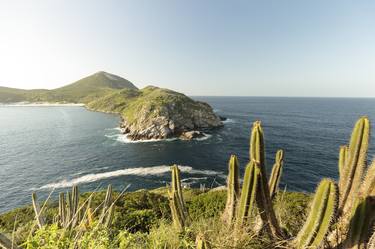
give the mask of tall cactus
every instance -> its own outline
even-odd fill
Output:
[[[363,175],[366,165],[366,161],[368,146],[370,135],[370,123],[368,117],[361,117],[356,123],[352,133],[348,150],[348,156],[345,161],[345,165],[341,175],[340,176],[340,203],[339,208],[341,212],[345,212],[351,209],[355,199],[357,193],[360,186]]]
[[[329,230],[331,224],[334,220],[336,216],[336,212],[338,199],[338,190],[336,185],[334,181],[329,179],[323,179],[319,185],[315,194],[314,199],[312,203],[311,209],[307,219],[302,229],[298,234],[294,242],[297,248],[319,248],[322,244]]]
[[[181,187],[180,172],[177,165],[175,165],[171,167],[172,174],[171,172],[172,178],[172,180],[170,190],[168,191],[169,195],[170,205],[172,216],[173,222],[176,227],[181,230],[182,230],[189,221],[189,217],[185,204],[183,197],[182,189]]]
[[[275,157],[275,163],[272,169],[272,170],[269,182],[270,196],[272,200],[278,190],[279,185],[282,173],[283,163],[283,159],[284,155],[283,150],[278,150]]]
[[[65,195],[64,193],[60,193],[59,196],[59,222],[61,227],[64,227],[66,223],[66,204]]]
[[[257,167],[260,171],[260,182],[258,188],[259,193],[257,197],[257,205],[260,210],[260,214],[263,222],[265,226],[269,228],[271,232],[273,237],[282,237],[283,235],[276,217],[275,213],[273,209],[266,173],[265,151],[264,136],[263,130],[260,121],[254,121],[253,125],[250,142],[250,156],[251,160],[255,162]]]
[[[107,188],[106,195],[103,204],[102,212],[101,216],[99,220],[99,222],[104,224],[106,219],[109,219],[105,217],[111,216],[111,213],[109,209],[112,207],[112,186],[110,183]]]
[[[71,202],[70,202],[72,206],[70,206],[71,212],[71,223],[72,227],[75,227],[77,224],[79,219],[78,215],[79,199],[79,195],[78,186],[74,185],[72,188],[72,193],[71,198],[72,198]]]
[[[242,188],[241,195],[238,207],[237,216],[237,224],[241,226],[247,223],[249,219],[254,212],[255,208],[257,190],[258,190],[260,170],[256,165],[256,161],[250,161],[246,167],[245,171],[244,180]]]
[[[351,216],[348,234],[347,235],[346,241],[344,241],[344,248],[349,249],[359,249],[366,248],[367,243],[369,240],[373,229],[375,218],[375,197],[365,197],[367,198],[360,197],[356,202],[355,207],[353,210],[353,215]]]
[[[228,172],[227,185],[227,199],[225,209],[223,215],[223,220],[228,224],[230,224],[233,220],[235,216],[235,212],[237,204],[237,201],[239,197],[240,184],[239,183],[239,165],[237,157],[235,155],[231,155],[228,166],[229,174]]]
[[[44,220],[42,216],[39,204],[37,200],[37,196],[36,193],[33,192],[32,195],[32,201],[33,207],[35,214],[36,221],[39,228],[42,228],[44,224]]]

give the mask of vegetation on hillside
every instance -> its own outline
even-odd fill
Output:
[[[131,82],[121,77],[104,72],[98,72],[66,86],[51,90],[42,89],[30,90],[17,89],[13,88],[0,87],[0,103],[27,102],[40,102],[63,103],[86,103],[111,93],[125,88],[130,89],[138,89]]]
[[[368,117],[361,117],[355,126],[348,146],[340,147],[339,169],[340,177],[337,183],[331,179],[323,179],[319,184],[313,198],[303,193],[282,192],[278,188],[283,166],[283,153],[280,149],[276,154],[275,161],[269,182],[265,170],[265,153],[263,129],[259,121],[254,123],[250,141],[250,160],[246,167],[243,181],[240,185],[239,166],[236,156],[231,156],[228,167],[229,171],[226,190],[203,190],[182,188],[178,166],[171,167],[172,181],[169,187],[149,191],[141,190],[133,193],[113,192],[111,186],[104,192],[79,194],[76,186],[66,195],[61,193],[58,203],[47,201],[42,206],[33,193],[33,207],[26,207],[9,212],[0,216],[0,229],[8,238],[1,235],[0,240],[8,249],[12,247],[12,242],[26,248],[221,248],[360,248],[374,249],[375,237],[372,230],[375,220],[375,162],[368,168],[366,159],[369,139],[370,125]]]

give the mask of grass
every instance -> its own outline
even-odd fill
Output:
[[[182,232],[177,230],[171,223],[169,204],[166,187],[152,190],[143,190],[127,193],[120,197],[116,203],[113,221],[110,227],[94,226],[88,229],[77,228],[70,234],[53,223],[58,211],[56,202],[49,202],[45,215],[48,225],[42,229],[35,231],[30,237],[30,231],[34,223],[34,214],[31,206],[22,207],[0,215],[0,232],[5,233],[10,239],[13,233],[16,242],[26,248],[71,248],[75,244],[82,248],[194,248],[196,235],[204,234],[214,248],[275,248],[275,244],[265,236],[256,236],[250,232],[237,233],[221,222],[221,214],[224,209],[226,197],[226,191],[221,190],[213,191],[202,191],[198,189],[184,189],[186,204],[192,219],[191,224]],[[298,232],[304,222],[306,210],[311,199],[309,195],[293,192],[280,192],[275,199],[275,209],[279,219],[287,231],[293,236]],[[92,207],[97,207],[103,200],[106,192],[98,192],[93,194]],[[85,193],[80,196],[80,204],[89,197],[90,193]],[[114,198],[118,197],[119,193],[114,192]],[[79,232],[83,234],[76,239]]]

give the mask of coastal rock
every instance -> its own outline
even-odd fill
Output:
[[[180,135],[180,139],[185,140],[191,140],[195,138],[200,138],[205,136],[203,132],[194,130],[195,131],[190,131],[184,132]]]
[[[143,93],[139,95],[134,105],[122,112],[122,116],[121,127],[129,139],[135,140],[158,139],[163,139],[175,137],[179,137],[183,139],[190,139],[203,136],[203,130],[211,129],[219,127],[223,125],[219,117],[213,111],[212,107],[206,103],[194,100],[182,94],[167,89],[163,89],[155,87],[147,87],[141,90]]]

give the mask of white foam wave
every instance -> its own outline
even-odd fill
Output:
[[[106,134],[105,136],[118,142],[125,143],[141,143],[160,142],[168,142],[172,141],[181,140],[180,138],[174,137],[176,138],[160,139],[152,139],[136,140],[132,140],[125,134]],[[199,138],[194,138],[193,140],[201,141],[206,140],[212,137],[212,135],[208,134],[204,134],[204,136]]]
[[[153,175],[162,175],[170,172],[170,166],[163,165],[159,166],[131,168],[124,169],[106,172],[94,174],[89,174],[68,180],[66,179],[53,183],[46,184],[38,189],[47,189],[62,188],[71,187],[78,184],[94,182],[99,180],[128,175],[146,176]],[[179,166],[180,171],[186,173],[192,174],[213,175],[218,175],[219,177],[223,177],[223,173],[212,170],[202,170],[194,169],[189,166]]]
[[[202,137],[196,138],[193,140],[202,141],[206,140],[212,137],[212,135],[204,133],[204,136]]]
[[[233,119],[228,118],[225,120],[221,122],[225,124],[230,123],[235,123],[237,122]]]

